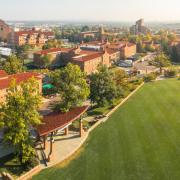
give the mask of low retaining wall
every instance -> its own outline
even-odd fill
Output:
[[[46,167],[44,167],[44,169],[54,166],[65,161],[69,159],[69,157],[70,157],[78,151],[85,142],[87,140],[89,133],[90,132],[84,132],[82,141],[78,144],[78,146],[65,156],[61,161],[57,161],[53,163],[52,163]]]
[[[110,116],[121,106],[132,96],[144,85],[144,82],[140,85],[132,92],[124,99],[123,100],[122,102],[110,111],[107,115],[108,118]]]
[[[40,165],[39,165],[35,167],[28,172],[18,178],[17,180],[25,180],[33,178],[31,177],[33,176],[40,172],[42,170],[42,166]]]
[[[125,98],[120,102],[122,103],[120,103],[109,112],[106,116],[106,117],[100,120],[89,129],[89,133],[90,132],[93,130],[102,123],[107,121],[112,114],[121,106],[132,96],[144,85],[144,82],[140,85],[132,92]]]
[[[60,163],[66,160],[75,153],[77,152],[80,147],[84,144],[88,137],[89,133],[102,123],[108,120],[111,115],[121,106],[133,95],[145,84],[143,83],[139,86],[124,99],[123,100],[123,101],[110,111],[106,116],[106,117],[100,120],[96,123],[89,129],[87,133],[84,134],[84,136],[85,136],[81,142],[76,148],[72,150],[72,152],[67,155],[62,161],[58,162],[56,162],[47,167],[48,168]],[[43,169],[41,165],[38,165],[27,173],[18,178],[18,180],[25,180],[33,178],[31,177],[33,176],[40,172]]]

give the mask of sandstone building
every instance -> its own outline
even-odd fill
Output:
[[[54,33],[52,32],[47,31],[45,32],[41,31],[37,31],[32,29],[33,30],[17,31],[12,31],[8,36],[8,43],[11,45],[19,46],[28,45],[39,46],[43,46],[47,41],[55,38]]]
[[[7,93],[7,89],[8,89],[13,79],[14,80],[15,80],[17,84],[17,85],[21,83],[22,82],[24,82],[33,77],[36,78],[39,84],[39,91],[41,94],[42,90],[42,78],[40,74],[31,72],[20,73],[12,75],[8,75],[5,71],[1,70],[0,71],[0,103],[4,102],[6,98]]]
[[[11,32],[12,31],[11,27],[2,20],[0,18],[0,40],[5,41],[7,41],[8,37],[8,36]]]

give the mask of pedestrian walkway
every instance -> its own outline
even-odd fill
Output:
[[[69,131],[69,134],[68,135],[64,135],[64,131],[60,131],[55,135],[57,136],[53,136],[54,141],[53,142],[53,157],[52,157],[50,162],[47,162],[47,167],[44,163],[44,159],[47,159],[50,148],[50,142],[49,144],[50,139],[48,137],[47,141],[46,150],[45,149],[44,154],[43,156],[41,151],[37,153],[42,155],[38,156],[40,157],[40,161],[42,165],[42,168],[47,168],[62,162],[70,157],[81,147],[86,140],[90,132],[102,123],[106,122],[113,113],[122,105],[136,92],[142,87],[144,83],[142,83],[139,87],[130,94],[118,105],[108,113],[106,117],[99,119],[98,122],[91,127],[88,132],[84,132],[84,133],[82,137],[79,136],[79,132],[77,132]],[[93,117],[89,117],[90,119]]]
[[[68,135],[63,135],[63,132],[58,132],[56,136],[54,137],[53,154],[53,155],[50,162],[45,163],[44,159],[47,159],[50,147],[49,146],[49,139],[48,137],[46,149],[45,151],[40,150],[40,146],[39,145],[39,150],[37,150],[38,155],[42,166],[42,168],[50,167],[59,163],[62,162],[68,158],[74,153],[78,150],[85,141],[88,135],[87,131],[86,133],[85,131],[82,137],[79,136],[79,132],[76,132],[70,131]],[[44,154],[42,153],[44,152]]]

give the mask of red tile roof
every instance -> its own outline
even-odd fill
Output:
[[[28,30],[24,31],[18,31],[14,33],[19,36],[26,35],[31,35],[40,34],[41,35],[42,34],[46,36],[54,36],[54,33],[49,31],[41,32],[43,31],[41,31]]]
[[[90,55],[100,53],[98,51],[86,50],[82,50],[76,55]]]
[[[37,127],[37,130],[40,136],[43,136],[55,131],[59,129],[63,129],[65,127],[69,124],[76,120],[87,111],[88,107],[89,106],[84,106],[82,107],[77,107],[70,110],[69,112],[65,113],[58,112],[54,112],[48,115],[43,117],[42,124]]]
[[[107,48],[106,51],[107,49],[107,53],[111,55],[112,54],[119,52],[118,50],[111,49]]]
[[[82,45],[88,45],[101,46],[107,44],[107,42],[96,41],[92,41],[90,42],[89,42],[81,44]]]
[[[44,55],[50,54],[53,53],[64,52],[68,52],[74,49],[72,48],[52,48],[50,49],[43,50],[36,52],[35,53],[35,54]]]
[[[8,77],[4,79],[0,79],[0,89],[7,89],[9,87],[12,80],[15,79],[17,84],[18,84],[27,80],[33,77],[38,78],[40,78],[40,74],[33,72],[25,72],[27,73],[22,73],[6,76]]]
[[[116,49],[122,49],[126,47],[127,47],[135,46],[135,44],[127,42],[121,41],[119,42],[113,43],[108,46],[109,48]]]
[[[83,57],[83,54],[79,56],[74,57],[73,60],[74,61],[78,61],[83,62],[93,60],[102,56],[103,54],[103,52],[96,52],[92,54],[85,54]]]
[[[49,31],[45,31],[47,32],[41,32],[41,34],[44,34],[46,36],[54,36],[54,33]]]
[[[41,51],[35,52],[35,54],[44,55],[51,54],[49,53],[54,53],[61,52],[61,48],[52,48],[50,49],[43,50]]]
[[[0,70],[0,78],[3,78],[7,76],[7,74],[4,70]]]

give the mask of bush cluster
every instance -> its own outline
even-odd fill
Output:
[[[171,69],[167,69],[164,74],[165,77],[170,78],[176,77],[178,73],[177,69],[173,68],[169,68]]]
[[[144,82],[150,82],[154,81],[157,77],[157,74],[155,73],[151,73],[144,76]]]

